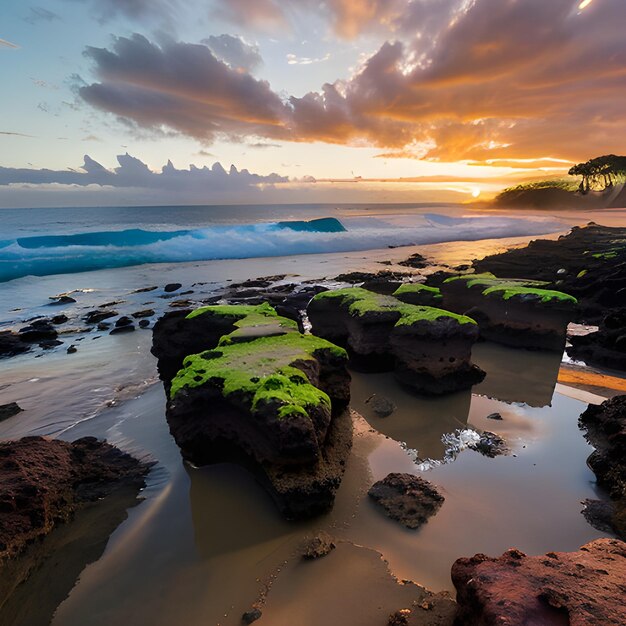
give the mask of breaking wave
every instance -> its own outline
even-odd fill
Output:
[[[40,235],[0,241],[0,283],[30,275],[41,276],[138,265],[148,263],[168,263],[354,251],[462,240],[538,235],[557,231],[563,228],[562,222],[538,218],[470,217],[454,218],[436,214],[424,214],[398,218],[350,218],[340,221],[334,218],[323,218],[315,220],[248,224],[221,225],[189,230],[157,231],[138,229],[54,235]]]

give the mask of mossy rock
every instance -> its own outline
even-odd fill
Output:
[[[411,304],[421,306],[433,306],[437,307],[442,301],[442,297],[440,289],[436,287],[432,287],[421,283],[406,283],[397,288],[392,295],[396,298],[407,304]]]
[[[312,303],[318,303],[330,300],[338,300],[347,310],[350,316],[360,318],[365,321],[369,317],[379,318],[383,316],[395,321],[395,326],[413,326],[419,324],[433,324],[443,320],[452,321],[459,325],[476,324],[474,320],[466,316],[453,313],[445,310],[427,306],[419,306],[405,303],[394,297],[374,293],[358,287],[354,287],[321,293],[314,297]]]
[[[481,291],[482,295],[487,297],[491,296],[498,297],[506,301],[521,298],[532,301],[544,303],[553,303],[569,305],[577,305],[577,299],[570,295],[559,291],[543,289],[548,283],[541,281],[533,281],[518,279],[501,279],[490,273],[470,274],[450,277],[444,281],[444,285],[463,281],[467,288]]]

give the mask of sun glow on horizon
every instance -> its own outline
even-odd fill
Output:
[[[582,0],[582,1],[579,5],[579,10],[582,10],[589,6],[593,1],[594,0]]]

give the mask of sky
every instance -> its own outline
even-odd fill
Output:
[[[33,0],[6,0],[0,4],[0,78],[3,89],[0,120],[0,207],[80,205],[213,204],[284,202],[371,202],[464,201],[491,195],[501,188],[527,179],[563,176],[571,164],[602,154],[623,153],[626,134],[626,2],[622,0]]]

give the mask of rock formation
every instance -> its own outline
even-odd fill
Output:
[[[444,308],[468,315],[477,321],[480,327],[481,337],[510,346],[557,351],[562,352],[565,346],[567,325],[574,318],[576,299],[562,292],[545,289],[546,284],[542,282],[511,279],[500,279],[491,274],[468,274],[451,277],[445,280],[441,287]]]
[[[393,370],[399,381],[421,393],[430,394],[441,394],[468,388],[483,379],[485,373],[471,363],[471,349],[478,336],[478,328],[473,319],[436,308],[406,304],[393,297],[379,294],[360,288],[348,288],[319,294],[310,302],[307,312],[315,334],[346,347],[350,354],[352,365],[358,369],[381,371]]]
[[[452,566],[452,579],[457,591],[458,611],[455,624],[459,626],[477,626],[526,625],[557,626],[569,624],[573,626],[616,626],[626,623],[626,605],[624,601],[626,574],[626,542],[610,539],[599,539],[583,546],[579,551],[568,553],[548,553],[543,556],[528,556],[513,548],[497,559],[478,554],[471,558],[458,559]]]
[[[349,401],[349,375],[346,370],[347,356],[344,350],[322,339],[299,333],[295,322],[279,316],[269,305],[249,306],[223,305],[167,314],[156,323],[152,351],[159,358],[159,370],[168,394],[167,417],[170,429],[185,459],[196,465],[233,461],[248,467],[267,488],[286,518],[305,518],[330,509],[342,477],[345,461],[351,445],[351,419],[345,409]]]

